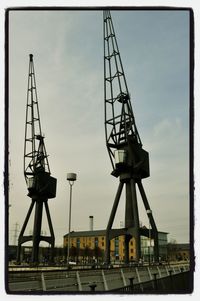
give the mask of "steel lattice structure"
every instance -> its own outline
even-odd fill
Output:
[[[105,115],[105,123],[106,141],[108,150],[113,168],[114,168],[114,154],[113,149],[117,149],[121,146],[125,145],[128,140],[128,135],[134,136],[138,144],[142,145],[137,128],[135,122],[134,116],[130,100],[130,95],[128,89],[124,71],[118,46],[116,38],[113,24],[110,13],[109,11],[105,11],[104,14],[104,81]]]
[[[141,233],[146,236],[149,234],[142,232],[139,225],[139,216],[136,192],[136,183],[138,187],[151,225],[151,235],[154,240],[154,254],[155,260],[158,260],[159,253],[158,246],[158,232],[141,180],[149,176],[149,158],[148,153],[143,149],[140,137],[136,125],[124,71],[111,16],[110,11],[104,11],[103,15],[104,27],[104,93],[105,115],[105,128],[106,144],[113,169],[112,175],[120,178],[119,185],[107,227],[106,242],[106,262],[110,263],[110,240],[119,235],[125,235],[125,261],[129,262],[129,239],[134,236],[136,247],[136,260],[139,260],[141,256],[140,237]],[[126,189],[125,228],[116,230],[112,229],[113,222],[124,185]]]
[[[27,96],[26,115],[25,132],[24,155],[24,175],[28,186],[28,179],[34,175],[37,168],[42,168],[46,172],[50,174],[50,169],[44,142],[44,138],[42,134],[40,118],[37,92],[35,75],[34,64],[32,55],[30,55],[29,69],[28,82]]]
[[[38,264],[39,244],[41,240],[48,242],[51,246],[51,260],[53,260],[53,252],[55,241],[54,233],[49,210],[48,203],[48,199],[56,197],[56,179],[50,176],[50,170],[47,153],[44,142],[44,136],[42,135],[38,101],[34,68],[33,55],[30,54],[28,78],[27,100],[26,111],[25,132],[24,155],[24,174],[28,191],[28,195],[32,200],[18,239],[18,249],[17,260],[19,264],[20,262],[21,245],[29,240],[33,242],[31,263]],[[43,211],[43,205],[45,207],[50,233],[49,237],[41,235],[41,231]],[[35,210],[33,230],[33,234],[28,236],[24,234],[34,206],[35,206]]]

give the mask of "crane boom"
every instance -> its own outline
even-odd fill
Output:
[[[118,149],[122,146],[126,144],[128,140],[128,136],[132,135],[135,139],[138,144],[142,146],[140,138],[136,125],[131,103],[130,98],[130,94],[128,90],[127,83],[122,63],[121,57],[118,46],[110,11],[104,11],[104,88],[105,110],[105,121],[106,143],[111,162],[114,169],[114,149]]]
[[[44,142],[44,138],[42,135],[40,116],[39,111],[36,83],[33,56],[34,55],[30,54],[28,81],[27,98],[26,113],[25,132],[24,155],[24,173],[27,184],[28,184],[28,178],[34,175],[39,168],[45,171],[50,174],[50,169],[48,159]]]

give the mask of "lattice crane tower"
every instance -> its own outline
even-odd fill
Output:
[[[158,232],[142,183],[142,179],[149,177],[149,159],[148,152],[143,149],[142,144],[136,125],[124,71],[114,29],[110,11],[104,11],[103,15],[104,23],[104,89],[105,111],[105,126],[106,144],[113,170],[111,174],[119,179],[119,184],[118,188],[111,212],[106,231],[106,251],[105,258],[108,264],[110,261],[110,240],[115,237],[121,235],[125,235],[125,262],[129,263],[129,242],[132,237],[134,238],[136,247],[136,259],[138,262],[141,257],[141,246],[140,235],[149,236],[148,230],[141,229],[139,223],[139,216],[136,189],[138,187],[148,216],[151,227],[151,236],[154,240],[154,258],[157,262],[159,257],[158,238]],[[125,227],[121,229],[112,229],[114,219],[121,195],[124,185],[125,187]]]
[[[40,241],[45,241],[51,245],[51,262],[53,259],[53,251],[55,243],[55,238],[48,205],[48,199],[56,197],[56,188],[57,180],[50,176],[50,168],[47,154],[44,142],[44,136],[42,135],[40,118],[37,93],[33,57],[30,53],[28,81],[27,100],[26,111],[25,132],[24,155],[24,174],[28,191],[28,195],[32,200],[18,239],[18,249],[17,260],[19,264],[20,262],[21,245],[26,242],[32,241],[32,250],[31,261],[33,264],[37,264],[39,259],[39,245]],[[45,208],[50,234],[49,236],[43,236],[41,231],[43,212],[43,206]],[[33,230],[33,234],[28,236],[24,235],[27,225],[34,207],[35,207]]]

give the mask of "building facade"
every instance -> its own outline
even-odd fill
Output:
[[[168,255],[168,260],[171,261],[189,261],[190,259],[190,247],[189,243],[169,243],[167,247]]]
[[[88,262],[92,260],[103,262],[106,248],[106,230],[94,230],[92,231],[74,231],[70,232],[70,259],[74,261],[84,262]],[[124,259],[124,236],[119,236],[111,239],[110,254],[112,263],[116,261],[122,262]],[[153,250],[154,245],[154,241],[148,237],[141,236],[141,252],[142,256],[141,260],[146,261],[154,261],[154,254]],[[167,260],[167,232],[159,232],[159,236],[160,260]],[[129,260],[134,261],[136,257],[135,239],[131,238],[129,242]],[[63,242],[63,246],[67,251],[68,239],[68,234],[65,234]]]

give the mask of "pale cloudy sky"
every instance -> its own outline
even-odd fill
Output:
[[[104,125],[103,60],[103,11],[62,11],[9,11],[9,107],[10,187],[10,242],[13,243],[13,235],[16,222],[22,226],[30,204],[23,174],[23,155],[26,99],[28,72],[29,54],[33,52],[42,129],[46,137],[45,141],[52,175],[57,178],[57,198],[48,201],[56,238],[56,245],[62,245],[63,236],[68,229],[69,185],[66,180],[66,173],[71,172],[77,173],[77,181],[73,187],[72,230],[89,230],[89,215],[94,215],[94,229],[105,229],[108,220],[119,181],[110,175],[111,167],[105,144]],[[151,177],[142,181],[159,231],[169,232],[169,240],[173,238],[180,242],[189,242],[189,11],[133,11],[111,11],[128,85],[137,126],[145,150],[149,152]],[[124,199],[121,198],[114,226],[119,227],[124,218]],[[148,226],[146,215],[138,192],[138,199],[141,222]],[[49,232],[44,218],[43,230]],[[28,233],[32,228],[31,222],[28,226]]]

